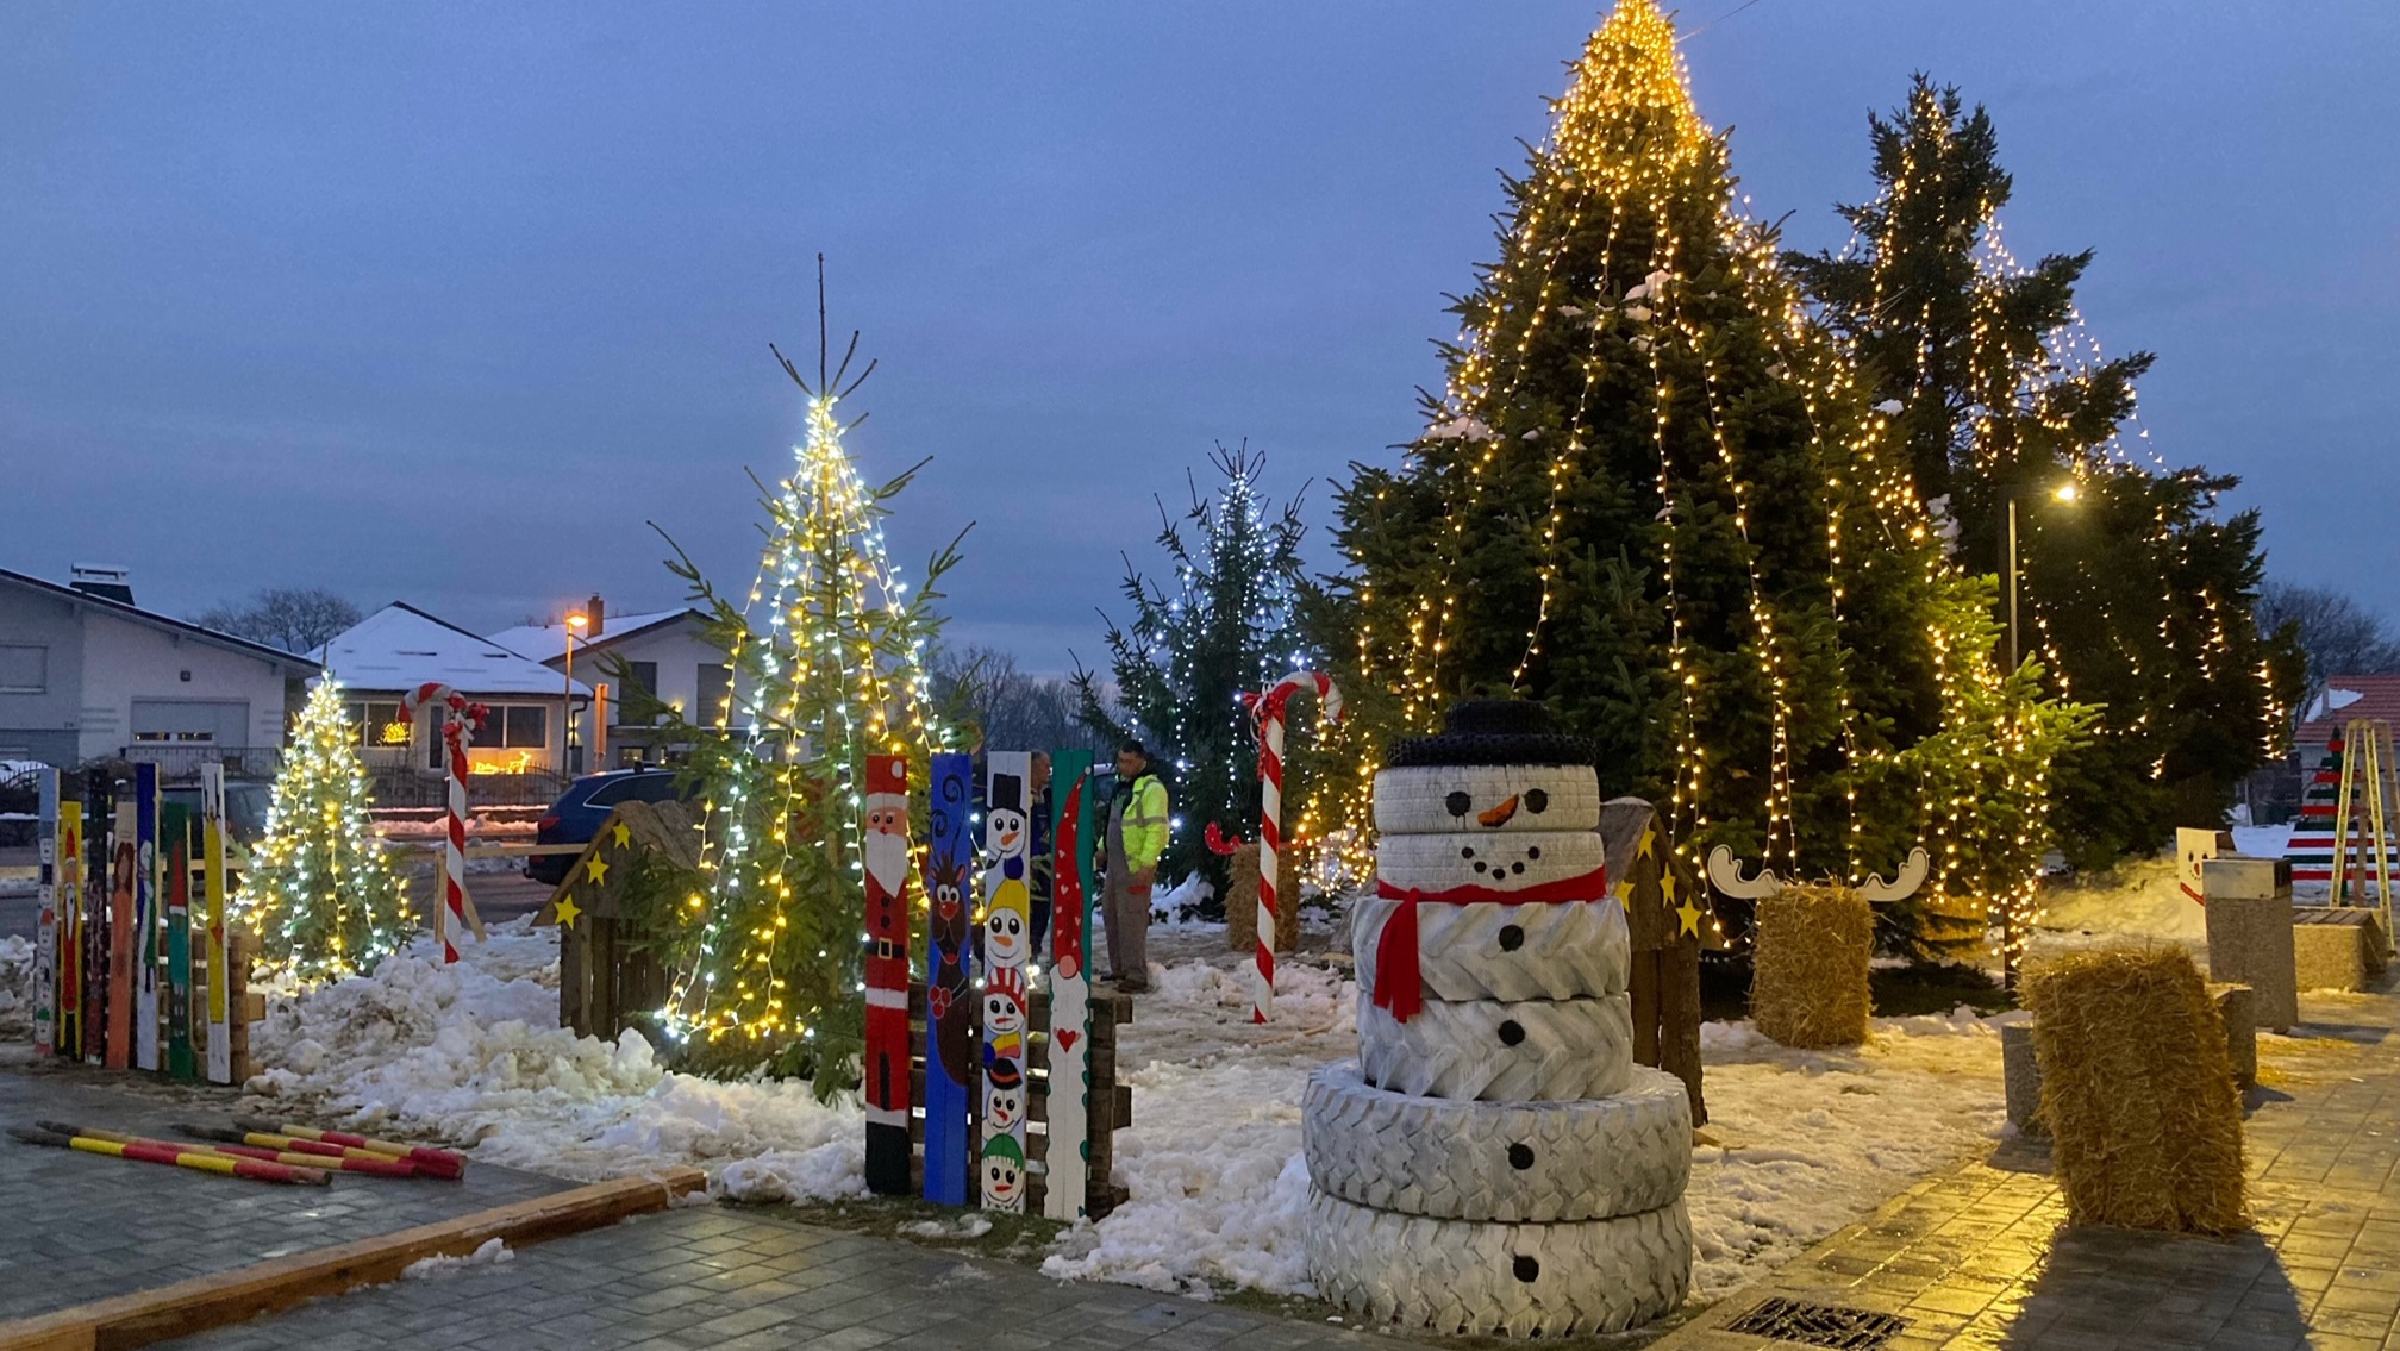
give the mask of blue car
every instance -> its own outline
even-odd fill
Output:
[[[687,798],[678,790],[675,771],[664,769],[629,769],[593,774],[576,779],[537,823],[535,842],[540,845],[589,844],[616,805],[629,800],[656,803]],[[574,854],[529,856],[525,874],[537,881],[554,885],[561,881],[575,861]]]

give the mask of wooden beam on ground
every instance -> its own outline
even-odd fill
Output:
[[[397,1280],[408,1265],[431,1256],[468,1256],[487,1240],[498,1237],[513,1247],[605,1226],[629,1217],[666,1209],[676,1197],[705,1187],[705,1177],[697,1170],[681,1167],[656,1178],[629,1178],[588,1185],[491,1209],[20,1320],[0,1324],[0,1351],[119,1351],[244,1321],[314,1298]]]

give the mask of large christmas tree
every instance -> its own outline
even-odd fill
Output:
[[[366,774],[357,752],[359,730],[348,718],[339,683],[329,671],[316,682],[294,726],[290,746],[273,787],[266,831],[245,871],[233,907],[236,920],[258,936],[264,969],[306,987],[365,971],[406,942],[411,924],[400,884],[366,815],[370,804]]]
[[[730,653],[733,677],[724,704],[698,713],[714,725],[699,741],[692,770],[708,788],[701,887],[684,902],[698,941],[685,944],[665,1020],[672,1030],[696,1037],[696,1062],[719,1070],[761,1065],[815,1075],[821,1091],[831,1092],[859,1051],[863,1026],[859,989],[864,895],[861,810],[866,755],[906,753],[914,785],[926,784],[926,756],[953,739],[934,706],[924,656],[939,627],[933,587],[956,559],[956,541],[933,558],[923,590],[912,591],[888,557],[881,523],[915,469],[876,487],[862,479],[845,448],[841,401],[857,389],[843,367],[808,380],[786,360],[784,370],[807,397],[805,442],[794,448],[794,468],[765,494],[767,544],[744,607],[719,596],[686,557],[675,566],[713,617],[710,636]]]
[[[1649,0],[1624,0],[1591,39],[1524,175],[1510,181],[1498,259],[1457,307],[1464,331],[1445,351],[1449,380],[1398,470],[1361,466],[1341,495],[1340,541],[1354,569],[1341,585],[1354,726],[1344,741],[1363,785],[1384,735],[1429,725],[1451,698],[1509,690],[1547,702],[1569,726],[1598,740],[1603,787],[1660,801],[1684,850],[1719,844],[1801,875],[1887,873],[1911,843],[1934,849],[1937,891],[1964,904],[2009,907],[2026,893],[2040,845],[2040,782],[2072,716],[2000,681],[1977,609],[1990,592],[1942,558],[1937,532],[1844,355],[1806,319],[1768,231],[1738,214],[1725,144],[1695,113],[1668,21]],[[2003,803],[2034,825],[1989,848],[1976,803]],[[1355,792],[1345,819],[1363,826]]]
[[[1270,508],[1259,492],[1264,457],[1220,448],[1211,458],[1221,483],[1205,498],[1194,484],[1188,509],[1170,518],[1162,504],[1158,542],[1174,572],[1172,582],[1162,585],[1129,564],[1122,590],[1133,611],[1127,623],[1110,622],[1106,637],[1115,687],[1113,706],[1090,672],[1076,676],[1086,723],[1113,738],[1138,735],[1154,751],[1175,787],[1176,828],[1160,865],[1170,878],[1210,864],[1203,837],[1212,824],[1228,839],[1255,835],[1259,809],[1256,736],[1241,695],[1265,690],[1291,672],[1315,666],[1295,616],[1295,600],[1307,586],[1300,544],[1304,533],[1297,500]],[[1285,758],[1304,777],[1313,712],[1298,709]]]
[[[2252,618],[2263,566],[2255,510],[2220,519],[2213,509],[2238,480],[2197,468],[2167,469],[2135,421],[2135,382],[2153,361],[2147,352],[2106,358],[2084,330],[2074,298],[2090,252],[2017,263],[2003,243],[1998,215],[2013,193],[1989,115],[1920,74],[1904,107],[1869,120],[1877,198],[1842,210],[1855,235],[1843,251],[1788,258],[1861,365],[1875,399],[1887,401],[1920,492],[1946,501],[1961,562],[1978,570],[2004,571],[2011,500],[2018,518],[2022,651],[2041,660],[2053,689],[2101,707],[2094,736],[2056,765],[2057,825],[2072,861],[2094,865],[2160,846],[2177,826],[2218,822],[2240,780],[2277,749],[2299,668],[2287,645],[2260,635]]]

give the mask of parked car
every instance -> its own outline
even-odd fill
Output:
[[[625,801],[660,802],[689,798],[690,794],[679,790],[673,770],[651,768],[618,770],[584,776],[575,780],[536,824],[535,844],[589,844],[616,805]],[[571,854],[529,856],[525,871],[531,879],[554,885],[563,880],[575,857]]]
[[[272,796],[272,784],[264,781],[228,781],[225,785],[225,804],[228,844],[243,850],[253,848],[265,836]],[[202,794],[197,785],[163,786],[160,793],[162,804],[181,804],[196,822],[202,814]]]

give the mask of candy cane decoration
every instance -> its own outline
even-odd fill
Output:
[[[1288,700],[1300,692],[1313,689],[1319,700],[1320,721],[1338,724],[1343,714],[1342,696],[1324,672],[1308,671],[1291,674],[1261,695],[1244,694],[1244,700],[1259,728],[1262,790],[1261,839],[1253,1023],[1266,1024],[1272,1003],[1275,968],[1274,949],[1277,906],[1277,858],[1281,843],[1280,818],[1282,806],[1283,758]]]
[[[413,722],[420,706],[432,702],[443,709],[441,734],[446,745],[447,778],[446,831],[441,870],[441,891],[434,910],[434,928],[444,950],[445,964],[459,961],[454,935],[459,927],[471,926],[479,940],[484,936],[479,917],[472,914],[463,882],[468,762],[467,750],[474,731],[478,730],[489,713],[488,706],[473,702],[441,682],[426,682],[404,696],[399,713],[404,722]]]

